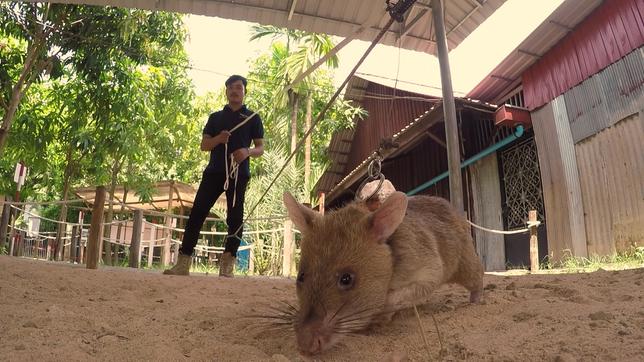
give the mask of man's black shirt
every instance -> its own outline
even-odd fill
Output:
[[[257,114],[245,124],[234,131],[229,138],[228,145],[228,155],[225,155],[225,145],[221,144],[215,147],[211,152],[209,163],[205,170],[206,173],[226,173],[224,156],[230,160],[229,154],[233,153],[237,149],[250,147],[252,139],[263,139],[264,135],[263,125],[260,116]],[[233,111],[227,104],[222,110],[211,114],[204,128],[203,133],[213,137],[225,130],[230,131],[254,112],[243,105],[239,110]],[[243,176],[250,177],[249,158],[246,158],[241,164],[239,168],[239,176]]]

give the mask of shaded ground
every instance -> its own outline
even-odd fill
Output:
[[[211,276],[172,277],[141,270],[110,268],[91,270],[76,266],[0,256],[0,359],[14,361],[37,360],[162,360],[271,361],[303,360],[297,353],[292,330],[266,331],[256,319],[244,317],[265,310],[265,306],[281,301],[295,302],[294,281],[286,279],[251,277],[224,279]],[[486,290],[483,305],[467,305],[467,293],[458,286],[447,286],[438,291],[428,305],[419,308],[431,355],[427,354],[413,310],[396,316],[390,325],[347,340],[345,344],[322,356],[320,360],[379,361],[405,352],[410,360],[438,360],[440,347],[432,314],[435,318],[443,340],[442,360],[537,361],[643,361],[644,350],[644,268],[621,271],[601,271],[584,274],[509,276],[485,275]]]

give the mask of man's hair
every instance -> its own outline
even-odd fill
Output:
[[[241,81],[244,87],[244,91],[246,91],[247,85],[247,79],[244,77],[240,75],[232,75],[226,80],[225,85],[227,87],[231,84],[237,81]]]

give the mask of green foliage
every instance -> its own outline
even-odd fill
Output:
[[[0,2],[0,115],[5,115],[20,75],[27,69],[28,82],[12,121],[6,145],[0,148],[0,194],[14,194],[13,172],[16,162],[23,160],[29,168],[28,178],[22,190],[21,199],[44,200],[74,199],[73,190],[79,187],[118,184],[136,192],[144,200],[151,200],[154,182],[171,179],[193,184],[199,181],[209,156],[199,148],[202,131],[209,114],[220,109],[226,102],[223,89],[197,98],[185,70],[190,67],[183,46],[186,32],[180,15],[123,8],[41,3]],[[282,229],[285,216],[281,195],[286,190],[302,200],[306,199],[327,164],[325,149],[333,132],[353,125],[355,119],[364,116],[364,111],[338,99],[312,133],[311,183],[303,185],[304,153],[301,149],[277,180],[276,175],[285,164],[290,151],[290,116],[293,110],[283,90],[284,86],[334,46],[329,36],[265,27],[256,36],[277,36],[276,40],[266,52],[251,63],[247,101],[249,107],[259,111],[265,126],[265,154],[251,163],[253,176],[247,194],[246,211],[252,219],[247,225],[247,230]],[[292,93],[300,97],[296,134],[300,140],[304,135],[305,98],[310,95],[313,100],[313,119],[321,111],[335,90],[329,67],[337,67],[338,57],[329,57],[325,69],[318,70],[295,86]],[[279,274],[281,266],[283,232],[278,230],[273,233],[249,236],[247,241],[254,243],[255,267],[263,274]],[[38,208],[37,212],[47,218],[77,221],[78,208],[49,205]],[[41,231],[55,231],[59,224],[42,220]],[[30,52],[36,55],[34,64],[26,64]],[[226,228],[219,222],[217,230]]]
[[[194,93],[186,72],[188,60],[182,45],[186,35],[180,15],[120,8],[67,5],[53,5],[49,7],[35,7],[31,5],[4,6],[11,15],[1,19],[12,31],[10,36],[5,33],[0,44],[11,44],[0,49],[2,60],[12,63],[0,72],[4,99],[10,95],[7,90],[17,77],[30,36],[26,31],[31,23],[28,17],[29,11],[42,12],[41,18],[48,18],[55,30],[47,42],[48,52],[59,53],[63,72],[59,78],[46,78],[32,86],[23,99],[10,134],[9,144],[0,164],[0,192],[12,193],[15,186],[11,179],[15,162],[23,159],[30,169],[29,179],[23,190],[24,196],[46,199],[58,198],[71,182],[76,186],[106,184],[112,180],[143,191],[158,180],[172,178],[194,183],[198,176],[193,170],[199,168],[203,159],[194,145],[199,134],[199,124],[192,119]]]
[[[287,104],[279,101],[283,96],[284,78],[282,66],[290,55],[284,43],[277,41],[272,44],[270,52],[261,55],[251,62],[249,77],[249,94],[247,100],[250,108],[263,110],[262,117],[266,130],[265,143],[267,149],[282,148],[287,156],[290,152],[289,146],[290,138],[290,110]],[[361,108],[354,106],[351,102],[338,98],[312,132],[312,145],[311,149],[312,167],[311,174],[320,175],[328,165],[328,157],[326,149],[334,132],[344,129],[353,127],[355,121],[366,117],[366,112]],[[313,98],[312,118],[315,119],[326,105],[336,89],[333,83],[332,73],[326,69],[321,69],[314,72],[307,85],[297,88],[302,92],[311,93]],[[297,135],[299,140],[303,138],[306,131],[304,124],[305,101],[299,102]],[[301,148],[293,161],[301,165],[304,161],[304,152]],[[253,169],[254,173],[260,172],[264,161],[254,161]],[[314,185],[306,185],[306,195],[310,194]],[[317,180],[312,178],[313,183]]]

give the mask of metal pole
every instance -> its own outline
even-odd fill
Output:
[[[461,214],[464,210],[463,192],[460,165],[460,152],[455,103],[452,86],[446,35],[444,24],[443,4],[441,0],[432,0],[431,3],[433,19],[436,37],[436,42],[440,67],[443,98],[444,122],[445,128],[449,170],[450,202]]]

